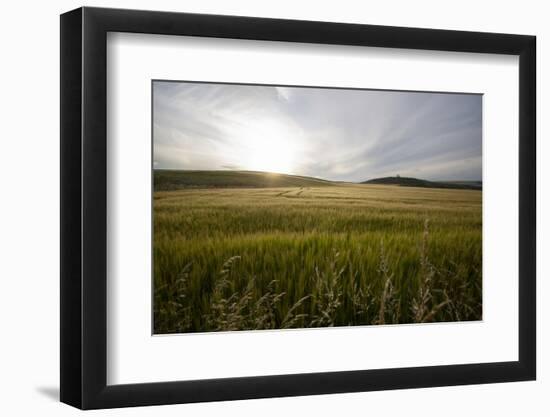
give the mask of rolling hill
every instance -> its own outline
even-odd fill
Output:
[[[338,184],[337,183],[316,178],[283,174],[252,171],[214,171],[170,170],[154,170],[154,191],[167,191],[188,188],[259,188],[282,187],[315,187]]]
[[[482,190],[482,183],[473,181],[448,181],[444,182],[440,181],[431,181],[409,177],[385,177],[368,180],[361,183],[364,184],[396,185],[400,186],[432,188],[457,189]]]
[[[347,184],[343,182],[339,182],[304,176],[254,171],[212,170],[154,170],[154,191],[169,191],[190,188],[265,188],[288,187],[314,187]],[[391,185],[411,187],[453,189],[482,190],[482,183],[474,181],[431,181],[409,177],[385,177],[368,180],[360,183],[370,185]]]

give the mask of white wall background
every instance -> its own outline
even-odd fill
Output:
[[[78,1],[60,0],[55,2],[8,2],[2,6],[1,33],[0,95],[1,145],[0,182],[2,193],[0,209],[0,323],[2,334],[0,344],[0,414],[9,416],[41,414],[65,416],[78,414],[71,407],[58,403],[59,293],[59,14],[82,5]],[[550,296],[550,285],[546,279],[550,273],[550,267],[545,256],[550,249],[550,222],[540,214],[550,210],[550,190],[544,187],[550,180],[550,165],[542,162],[550,160],[550,148],[543,140],[549,129],[544,117],[546,100],[550,95],[550,85],[543,73],[549,73],[550,33],[544,1],[456,1],[451,3],[438,1],[316,1],[192,0],[182,1],[159,0],[87,1],[86,5],[205,13],[228,14],[436,28],[532,34],[538,36],[538,169],[539,173],[538,276],[538,381],[534,382],[276,399],[98,411],[94,415],[162,416],[176,415],[273,416],[309,413],[318,416],[345,414],[448,416],[489,415],[509,416],[516,415],[542,416],[550,414],[550,363],[547,358],[550,342],[550,303],[543,302]]]

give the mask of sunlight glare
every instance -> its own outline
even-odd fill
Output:
[[[243,166],[248,170],[269,172],[291,174],[293,170],[293,164],[295,160],[295,148],[292,140],[288,132],[280,126],[273,123],[262,123],[262,125],[251,128],[245,133],[246,147],[247,151],[243,158]]]

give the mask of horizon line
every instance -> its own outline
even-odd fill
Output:
[[[430,180],[425,178],[399,175],[374,177],[366,179],[361,181],[339,180],[326,179],[326,178],[298,174],[278,172],[241,169],[191,169],[169,168],[157,168],[153,167],[152,171],[176,171],[199,172],[239,172],[260,173],[267,174],[284,175],[298,177],[309,178],[317,180],[338,183],[361,184],[365,182],[374,180],[392,178],[409,179],[413,179],[431,182],[449,183],[476,182],[483,183],[483,179],[470,179],[448,180],[436,179],[438,180]]]

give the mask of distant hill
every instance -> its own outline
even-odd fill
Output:
[[[244,171],[222,170],[213,171],[201,170],[154,170],[154,191],[169,191],[188,188],[266,188],[289,187],[314,187],[347,184],[344,182],[332,181],[311,177],[255,171]],[[383,177],[361,182],[361,184],[397,185],[401,186],[431,188],[482,190],[482,183],[475,181],[431,181],[408,177]]]
[[[316,187],[337,184],[330,181],[310,177],[252,171],[226,171],[222,170],[218,171],[188,170],[154,170],[154,191],[168,191],[186,188],[236,188],[234,187],[251,188],[284,187]]]
[[[434,188],[459,189],[482,190],[482,183],[475,181],[431,181],[409,177],[384,177],[368,180],[361,183],[364,184],[369,184],[392,185],[413,187]]]

